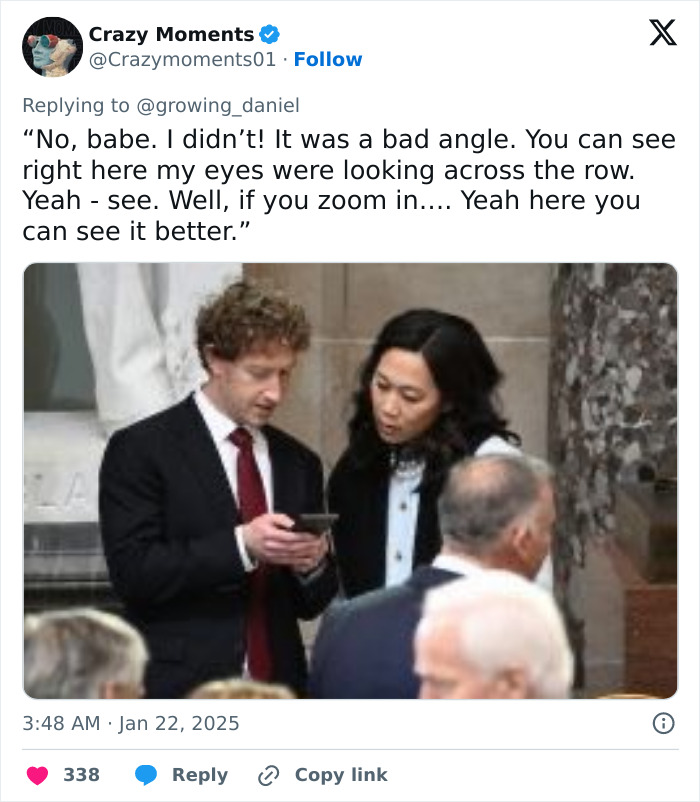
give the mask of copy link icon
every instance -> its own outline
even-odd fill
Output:
[[[264,786],[269,786],[275,780],[279,777],[279,769],[274,765],[269,765],[259,774],[258,779],[259,783]]]

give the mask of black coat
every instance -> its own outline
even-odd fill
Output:
[[[420,618],[425,594],[432,588],[458,578],[459,574],[423,565],[402,585],[369,593],[333,606],[325,616],[314,645],[309,686],[310,695],[316,698],[418,698],[419,681],[413,670],[413,638]]]
[[[144,634],[150,654],[146,680],[147,695],[154,698],[178,698],[205,681],[241,674],[245,653],[245,622],[249,583],[237,549],[234,532],[241,519],[214,442],[192,397],[173,407],[114,434],[107,447],[100,472],[100,519],[106,558],[114,588],[125,605],[127,616]],[[269,568],[268,603],[270,641],[276,680],[303,694],[306,686],[306,662],[297,620],[315,618],[333,598],[337,585],[334,566],[330,561],[319,575],[306,582],[288,568]],[[265,427],[273,475],[274,511],[292,515],[323,510],[322,467],[316,455],[292,437],[272,427]]]
[[[330,511],[338,514],[339,518],[333,528],[333,538],[342,592],[348,598],[385,586],[386,574],[387,517],[390,473],[388,465],[379,460],[368,466],[356,467],[346,452],[332,471],[328,485],[328,503]],[[443,483],[434,481],[418,490],[420,496],[412,567],[430,564],[440,550],[441,542],[437,514],[437,499]]]

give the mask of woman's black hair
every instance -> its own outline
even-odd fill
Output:
[[[392,449],[378,436],[373,417],[370,388],[377,366],[385,352],[394,348],[419,353],[423,356],[441,396],[441,412],[432,427],[420,438],[420,442],[408,444],[407,448],[426,460],[428,472],[423,481],[442,477],[451,464],[462,456],[473,453],[484,440],[494,434],[518,444],[519,438],[507,429],[507,422],[499,413],[496,390],[503,377],[477,329],[465,318],[435,310],[422,308],[407,311],[391,319],[384,325],[360,371],[359,388],[353,395],[354,411],[349,424],[349,458],[359,465],[387,458]]]

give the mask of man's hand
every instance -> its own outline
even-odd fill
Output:
[[[298,563],[292,566],[296,571],[302,574],[308,574],[318,567],[325,558],[329,550],[329,543],[327,535],[308,535],[304,534],[304,537],[311,537],[313,543],[308,555],[299,560]]]
[[[261,562],[289,567],[301,573],[307,573],[313,570],[324,558],[328,550],[327,538],[306,533],[289,531],[294,524],[293,519],[282,513],[267,513],[254,519],[243,526],[242,533],[246,548],[251,556]]]

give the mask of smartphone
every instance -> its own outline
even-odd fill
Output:
[[[338,514],[332,513],[306,513],[295,516],[292,531],[305,533],[320,536],[330,531],[333,524],[338,519]]]

